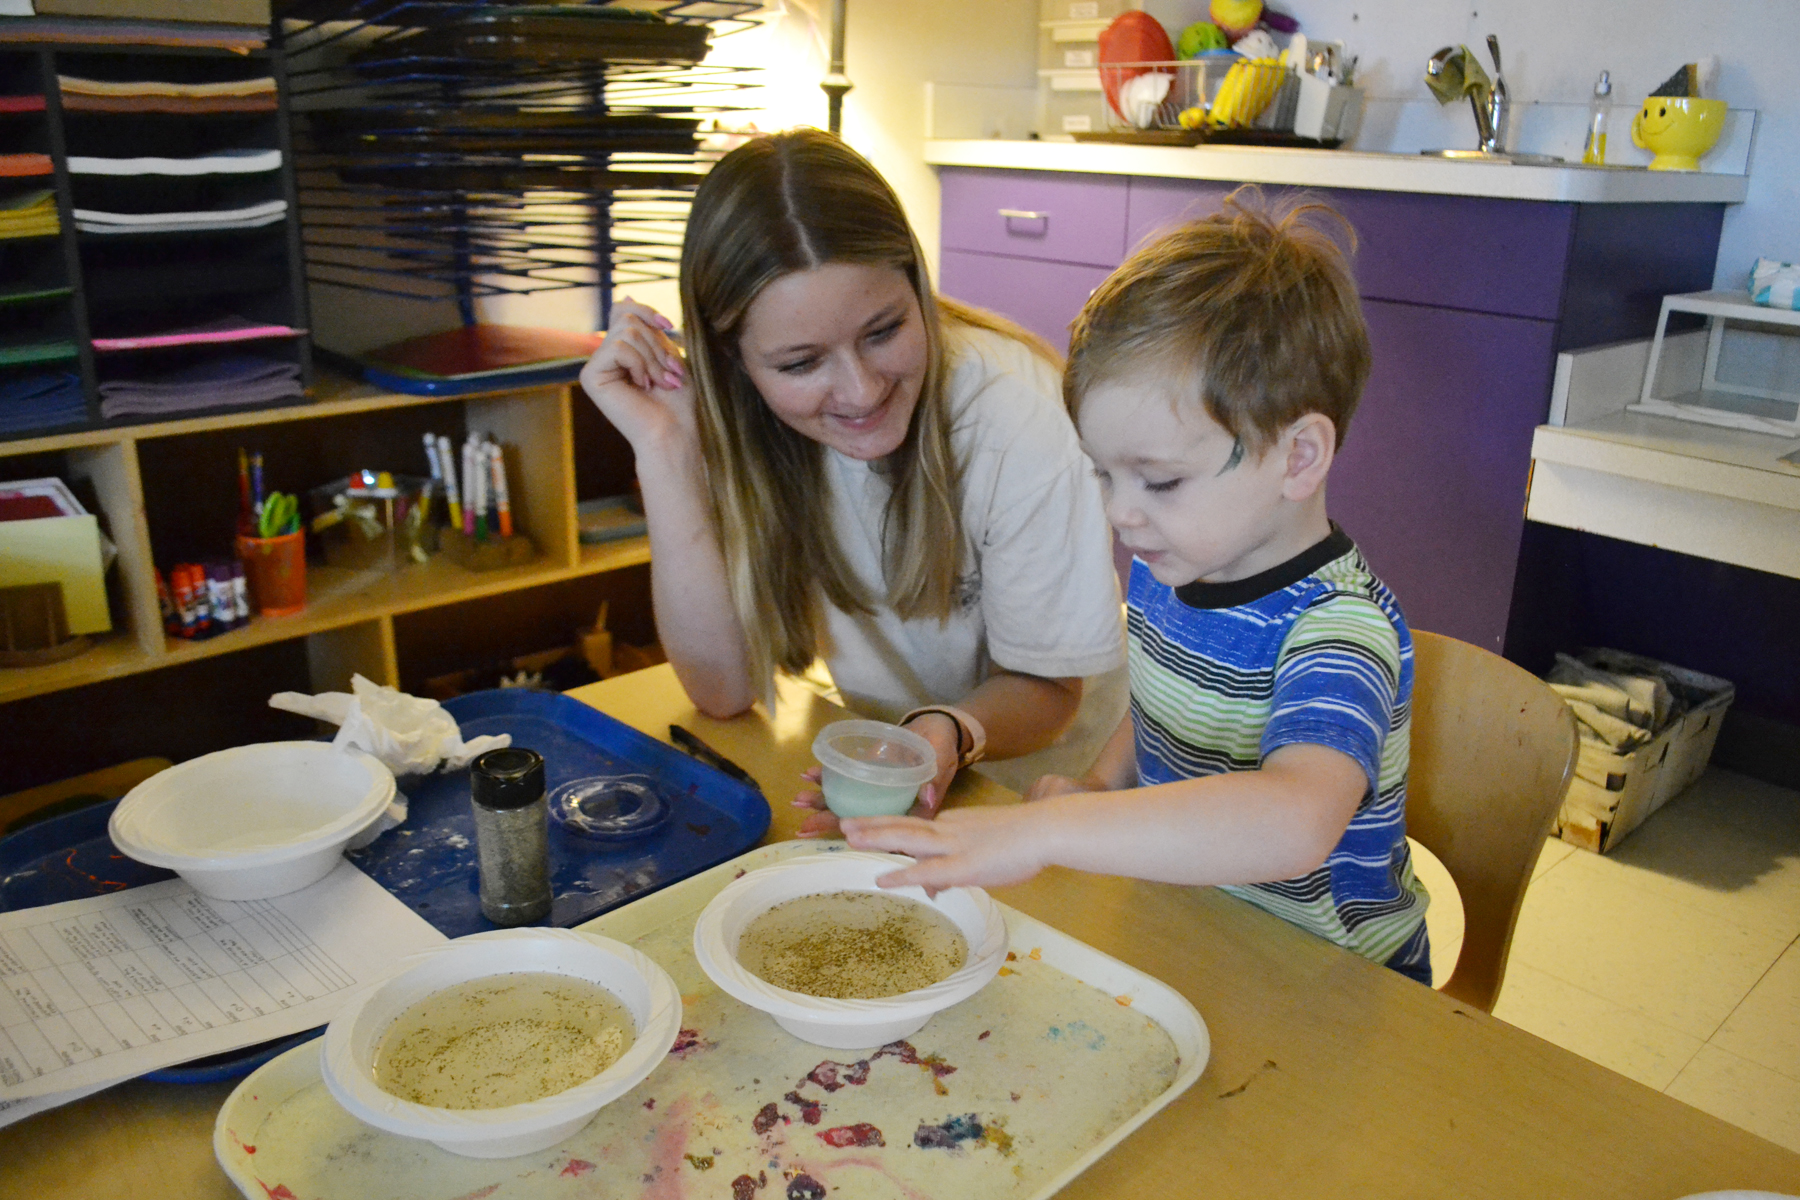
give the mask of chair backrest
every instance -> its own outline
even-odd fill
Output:
[[[1578,747],[1575,723],[1564,702],[1539,679],[1497,655],[1451,638],[1414,630],[1415,664],[1406,831],[1441,860],[1461,895],[1465,919],[1465,936],[1454,972],[1440,990],[1466,1003],[1490,1012],[1498,996],[1514,929],[1527,885],[1571,780]]]

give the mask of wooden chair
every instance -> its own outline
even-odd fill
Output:
[[[1454,639],[1414,630],[1415,662],[1407,816],[1407,833],[1441,859],[1460,893],[1465,915],[1465,937],[1452,975],[1440,988],[1445,994],[1489,1012],[1499,993],[1515,926],[1530,877],[1570,782],[1578,748],[1575,723],[1564,702],[1539,679],[1495,654]]]

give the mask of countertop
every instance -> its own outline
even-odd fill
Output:
[[[924,161],[933,166],[975,167],[1248,182],[1276,185],[1377,190],[1523,200],[1613,204],[1636,203],[1741,203],[1748,193],[1748,176],[1699,172],[1656,172],[1630,167],[1527,166],[1411,155],[1349,151],[1229,146],[1174,147],[1100,143],[990,139],[925,141]]]

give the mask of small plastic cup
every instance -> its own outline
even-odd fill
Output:
[[[840,818],[904,814],[911,808],[920,788],[939,772],[934,748],[923,737],[899,726],[877,721],[853,720],[831,724],[819,732],[811,750],[822,766],[822,788],[828,809]]]
[[[264,539],[240,535],[237,539],[237,549],[244,566],[252,601],[262,616],[284,616],[302,611],[306,602],[305,546],[303,529],[290,534]]]

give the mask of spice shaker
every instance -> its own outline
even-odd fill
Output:
[[[518,926],[540,921],[549,913],[552,902],[549,864],[544,759],[533,750],[514,747],[491,750],[477,757],[471,765],[471,790],[478,854],[481,913],[498,926]]]

